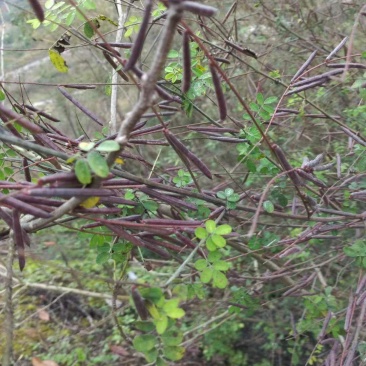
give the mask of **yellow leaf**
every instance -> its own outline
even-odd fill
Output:
[[[122,164],[120,165],[124,164],[124,160],[122,158],[118,157],[115,159],[115,163],[118,164]]]
[[[65,61],[61,55],[60,54],[60,53],[53,49],[50,49],[49,52],[49,57],[52,63],[59,72],[63,72],[64,73],[68,72],[68,68]]]
[[[155,319],[159,319],[160,318],[160,314],[158,310],[155,305],[149,302],[146,302],[146,307],[151,316]]]
[[[100,197],[89,197],[83,202],[79,205],[85,208],[91,208],[97,205],[100,199]]]

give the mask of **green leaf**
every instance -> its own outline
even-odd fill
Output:
[[[170,347],[164,347],[163,349],[163,353],[166,358],[172,361],[178,361],[182,359],[184,355],[185,351],[185,349],[184,347],[176,346],[172,346]]]
[[[217,250],[217,248],[214,242],[213,241],[211,235],[206,241],[206,246],[209,251],[213,251]]]
[[[225,224],[217,227],[215,231],[215,234],[220,235],[226,235],[231,233],[232,231],[232,227],[229,225]]]
[[[93,37],[94,33],[94,29],[93,28],[89,22],[86,22],[84,25],[84,33],[87,38],[89,38]]]
[[[200,227],[197,227],[195,231],[195,236],[199,239],[203,239],[207,237],[207,232],[204,228]]]
[[[227,198],[225,192],[221,191],[218,191],[220,192],[216,192],[218,193],[216,194],[218,198],[222,199],[226,199]]]
[[[155,347],[156,341],[156,337],[152,335],[147,334],[145,335],[139,335],[134,338],[133,343],[134,348],[139,352],[145,353],[146,352],[151,350]]]
[[[231,266],[232,265],[228,262],[222,261],[218,261],[214,263],[213,262],[213,267],[215,270],[222,271],[227,271]]]
[[[155,329],[155,325],[150,321],[135,321],[133,324],[135,328],[144,332],[149,332],[154,330]]]
[[[110,244],[107,242],[103,242],[97,245],[97,249],[98,253],[109,253],[110,251]]]
[[[212,277],[213,281],[213,286],[218,288],[222,289],[227,287],[228,283],[227,277],[222,272],[215,270],[214,269]]]
[[[148,311],[153,319],[158,319],[160,318],[160,314],[157,308],[154,304],[147,300],[145,304]]]
[[[207,261],[204,259],[200,259],[196,261],[194,265],[197,270],[200,271],[201,271],[207,267]]]
[[[205,224],[206,229],[208,233],[212,233],[214,232],[216,228],[216,224],[215,221],[211,220],[207,220]]]
[[[161,338],[163,338],[162,339],[164,346],[177,346],[182,342],[183,338],[183,334],[181,331],[177,330],[169,330],[163,334]]]
[[[168,326],[168,317],[165,315],[161,315],[159,318],[155,319],[154,320],[154,325],[155,323],[157,333],[161,335],[162,334],[165,332]]]
[[[90,169],[88,162],[84,159],[78,159],[75,165],[75,173],[78,180],[81,184],[86,185],[91,183],[92,179],[92,177]]]
[[[209,283],[211,281],[213,273],[213,270],[210,268],[206,268],[201,272],[200,277],[202,283]]]
[[[158,349],[155,348],[147,352],[144,352],[144,355],[146,359],[149,363],[153,363],[157,360],[158,354]]]
[[[258,104],[261,105],[264,103],[264,97],[262,93],[258,93],[256,99]]]
[[[165,362],[161,357],[157,357],[159,358],[156,360],[156,366],[169,366],[167,362]]]
[[[275,96],[271,96],[273,97],[269,97],[265,99],[264,104],[271,104],[277,102],[278,98]]]
[[[263,203],[263,207],[265,210],[266,211],[269,213],[275,212],[274,211],[274,206],[272,202],[268,200]]]
[[[249,102],[250,109],[255,112],[257,112],[261,109],[260,108],[256,103],[252,102],[250,104]]]
[[[117,151],[120,149],[120,145],[114,140],[106,140],[108,141],[103,141],[101,144],[96,147],[96,150],[104,152],[110,152]]]
[[[109,175],[109,168],[105,159],[105,158],[96,151],[92,151],[88,153],[87,158],[89,164],[91,168],[96,175],[100,177],[105,178]]]
[[[109,259],[110,258],[110,254],[107,252],[103,252],[99,254],[98,254],[96,258],[96,263],[98,264],[102,264],[106,263]]]
[[[4,101],[6,97],[3,91],[1,89],[0,91],[0,101]]]
[[[95,144],[94,142],[80,142],[78,146],[81,150],[87,152],[94,148]]]
[[[157,303],[163,296],[163,293],[161,289],[159,288],[141,288],[140,291],[142,297],[153,302],[153,303]]]
[[[226,245],[226,239],[219,235],[213,234],[211,237],[211,238],[213,242],[217,247],[222,248]]]
[[[185,311],[183,309],[179,308],[176,308],[169,310],[169,312],[166,312],[169,317],[173,319],[178,319],[182,318],[185,314]]]
[[[163,310],[168,313],[170,310],[178,308],[180,299],[176,298],[174,299],[166,300],[163,306]]]
[[[215,261],[221,260],[219,259],[223,256],[222,255],[219,251],[213,251],[215,252],[210,252],[207,257],[208,260],[212,263],[217,262]]]
[[[55,0],[47,0],[45,3],[45,9],[49,9],[52,8],[53,4],[54,6]]]

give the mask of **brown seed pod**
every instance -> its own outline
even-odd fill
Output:
[[[213,7],[206,5],[201,4],[191,1],[183,1],[181,4],[183,10],[188,11],[201,16],[211,17],[212,16],[217,12],[217,9]]]
[[[119,69],[117,64],[115,63],[111,57],[107,52],[103,52],[103,54],[105,58],[108,62],[118,74],[119,75],[126,81],[129,81],[129,79],[127,75],[120,69]]]
[[[221,82],[219,77],[213,65],[211,63],[210,65],[210,69],[212,77],[212,79],[215,91],[220,114],[220,121],[224,121],[227,115],[227,109],[225,97],[223,91],[221,87]]]
[[[138,314],[140,316],[141,320],[147,320],[149,316],[149,314],[145,304],[145,301],[136,287],[134,286],[132,289],[131,293],[134,304]]]
[[[43,129],[37,125],[31,122],[21,115],[20,115],[12,110],[9,109],[2,105],[0,105],[0,116],[4,121],[4,119],[9,120],[13,120],[13,122],[16,122],[20,124],[20,125],[28,130],[33,133],[42,133]]]
[[[210,179],[212,179],[212,175],[210,171],[206,165],[195,155],[176,137],[172,134],[171,134],[169,130],[165,130],[164,133],[168,141],[174,149],[180,155],[181,155],[190,161],[205,175]]]
[[[183,93],[187,93],[190,88],[191,84],[192,73],[191,66],[190,42],[190,38],[188,32],[184,30],[183,37],[183,49],[182,53],[183,59],[183,72],[182,91]]]
[[[38,1],[36,0],[29,0],[29,2],[37,18],[40,22],[43,22],[45,18],[44,17],[44,12],[42,7]]]
[[[31,176],[29,167],[27,158],[24,157],[22,161],[22,163],[24,171],[25,178],[27,182],[31,182]]]
[[[317,53],[317,49],[316,51],[314,51],[300,68],[295,74],[291,80],[291,82],[292,82],[298,78],[306,69],[310,64],[315,57]]]
[[[327,56],[326,61],[329,61],[340,49],[344,46],[348,39],[348,37],[345,37],[334,49],[331,53]]]
[[[59,86],[58,88],[60,92],[78,108],[85,114],[101,126],[103,126],[106,124],[101,119],[82,105],[72,96],[65,90]]]
[[[17,209],[13,209],[12,213],[13,229],[13,233],[14,243],[16,247],[18,254],[18,258],[20,271],[24,270],[25,262],[25,248],[24,243],[23,232],[20,221],[19,213]]]
[[[148,0],[145,9],[144,16],[139,29],[136,39],[132,48],[131,55],[126,64],[124,70],[125,71],[131,70],[131,69],[136,63],[142,51],[142,50],[144,43],[146,33],[149,23],[151,13],[153,4],[151,0]]]

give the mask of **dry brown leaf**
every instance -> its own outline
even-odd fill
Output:
[[[40,309],[38,310],[37,311],[38,315],[39,319],[40,319],[47,322],[50,320],[50,316],[48,312],[46,310]]]
[[[116,345],[110,345],[110,348],[111,352],[120,356],[128,356],[129,354],[127,350],[126,352],[126,349],[120,346]]]
[[[32,360],[32,366],[60,366],[57,363],[51,360],[46,360],[42,361],[42,360],[36,357],[33,357]]]

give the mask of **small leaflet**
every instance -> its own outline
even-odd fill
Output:
[[[68,72],[68,67],[65,61],[61,55],[56,51],[54,49],[50,49],[49,52],[49,57],[52,63],[56,69],[60,72],[64,73]]]

